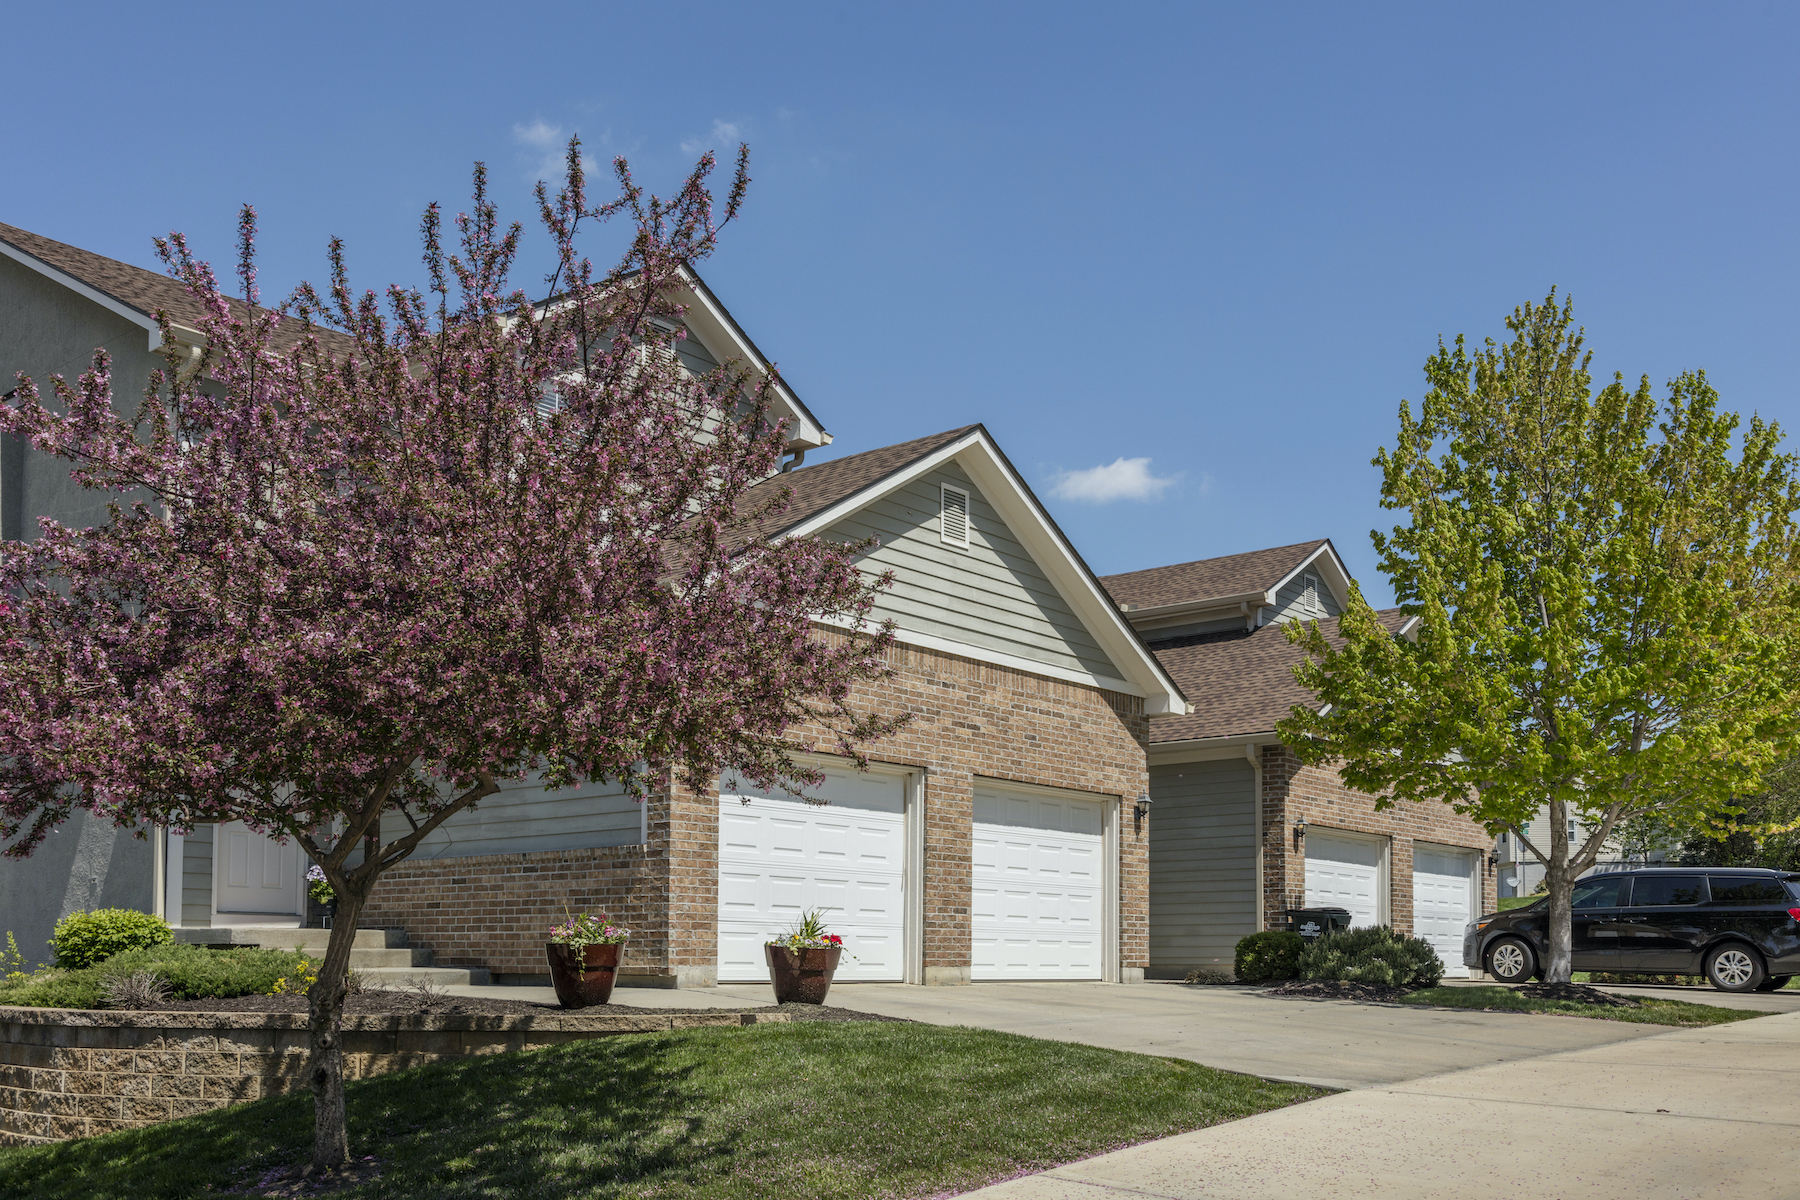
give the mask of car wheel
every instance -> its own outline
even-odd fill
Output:
[[[1794,976],[1788,975],[1771,976],[1764,980],[1755,990],[1759,991],[1770,992],[1783,989]]]
[[[1706,977],[1716,989],[1729,992],[1748,992],[1756,990],[1768,977],[1761,958],[1753,949],[1740,943],[1728,943],[1711,952],[1707,958],[1705,968]]]
[[[1533,976],[1537,969],[1534,953],[1528,944],[1516,937],[1502,937],[1488,951],[1488,970],[1499,982],[1511,985],[1525,982]]]

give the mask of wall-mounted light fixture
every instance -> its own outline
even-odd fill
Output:
[[[1138,820],[1146,818],[1153,803],[1151,797],[1147,794],[1142,794],[1135,800],[1135,815]]]
[[[1298,849],[1303,845],[1303,840],[1306,833],[1307,825],[1305,818],[1302,816],[1297,819],[1293,827],[1295,847]]]

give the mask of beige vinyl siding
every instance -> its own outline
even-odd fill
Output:
[[[540,784],[517,781],[503,784],[501,792],[482,801],[477,808],[457,813],[422,841],[413,858],[428,859],[630,845],[642,842],[642,808],[615,782],[588,783],[550,791]]]
[[[190,927],[205,927],[211,925],[212,907],[214,825],[199,825],[183,840],[180,925]]]
[[[1254,772],[1248,760],[1227,760],[1150,766],[1149,909],[1149,973],[1151,978],[1178,978],[1198,967],[1230,970],[1237,940],[1255,931],[1257,906]]]
[[[1293,619],[1316,620],[1340,615],[1342,610],[1321,572],[1309,567],[1298,574],[1277,592],[1275,607],[1268,617],[1276,621]],[[1322,609],[1306,607],[1302,602],[1309,574],[1316,583],[1316,595]]]
[[[891,618],[904,630],[964,642],[1034,662],[1115,679],[1122,675],[962,469],[950,463],[879,499],[829,529],[824,536],[834,541],[856,541],[874,535],[881,544],[861,560],[860,567],[874,575],[892,569],[896,581],[876,605],[876,618]],[[970,544],[967,549],[942,543],[939,533],[940,486],[946,482],[970,495]]]

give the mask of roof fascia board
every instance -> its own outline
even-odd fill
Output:
[[[1148,747],[1149,763],[1153,765],[1242,757],[1246,747],[1281,743],[1273,729],[1265,731],[1204,738],[1150,743]]]
[[[798,427],[790,432],[790,445],[800,443],[809,448],[830,444],[833,439],[798,397],[774,371],[766,358],[700,276],[690,267],[682,266],[679,273],[685,288],[695,300],[698,311],[713,327],[714,335],[729,343],[732,349],[725,358],[741,358],[764,376],[772,378],[776,393],[793,417]],[[708,350],[717,356],[715,347],[708,345]]]
[[[1183,715],[1193,711],[1177,685],[1151,651],[984,429],[977,427],[975,443],[957,459],[1076,613],[1112,660],[1144,688],[1146,716]]]
[[[1140,697],[1146,696],[1143,689],[1125,680],[1063,668],[969,643],[895,627],[895,640],[903,644],[954,655],[1014,670]],[[851,629],[850,622],[815,617],[818,624],[846,630]],[[879,623],[864,621],[860,632],[873,633],[879,628]]]
[[[1266,603],[1273,605],[1275,595],[1310,566],[1323,557],[1324,561],[1318,572],[1332,589],[1341,609],[1349,606],[1349,576],[1328,538],[1323,544],[1269,589],[1270,600]]]
[[[953,459],[966,470],[982,492],[1115,664],[1124,668],[1132,686],[1125,688],[1099,685],[1144,697],[1146,716],[1183,715],[1192,710],[1179,689],[1011,467],[982,426],[881,479],[787,531],[782,536],[812,536],[877,499]],[[1045,674],[1045,664],[1031,663],[1020,668]],[[1097,677],[1083,676],[1083,683]]]
[[[162,346],[161,332],[154,318],[148,314],[66,273],[7,241],[0,239],[0,253],[70,290],[147,331],[149,335],[148,349],[153,352]]]
[[[1153,619],[1168,616],[1178,616],[1218,609],[1234,608],[1245,603],[1268,607],[1276,602],[1274,590],[1259,589],[1248,592],[1141,608],[1126,608],[1122,610],[1133,623],[1143,619]]]

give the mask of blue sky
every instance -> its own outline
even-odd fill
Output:
[[[174,16],[143,6],[17,6],[8,12],[7,186],[0,220],[152,268],[151,236],[178,228],[223,264],[241,201],[261,209],[266,291],[322,275],[326,237],[345,236],[358,284],[417,281],[417,216],[430,199],[462,207],[472,160],[489,163],[504,212],[526,221],[548,131],[580,132],[597,159],[624,153],[652,189],[673,187],[701,147],[750,142],[755,180],[746,214],[703,273],[849,453],[979,420],[987,423],[1097,571],[1107,573],[1330,536],[1378,604],[1390,596],[1367,544],[1370,527],[1387,525],[1369,458],[1393,438],[1399,401],[1420,396],[1421,367],[1440,335],[1500,336],[1503,314],[1555,286],[1573,295],[1599,370],[1662,381],[1686,367],[1706,367],[1728,406],[1796,425],[1798,11],[1786,6],[1532,5],[608,5],[460,5],[248,6],[199,3]]]

